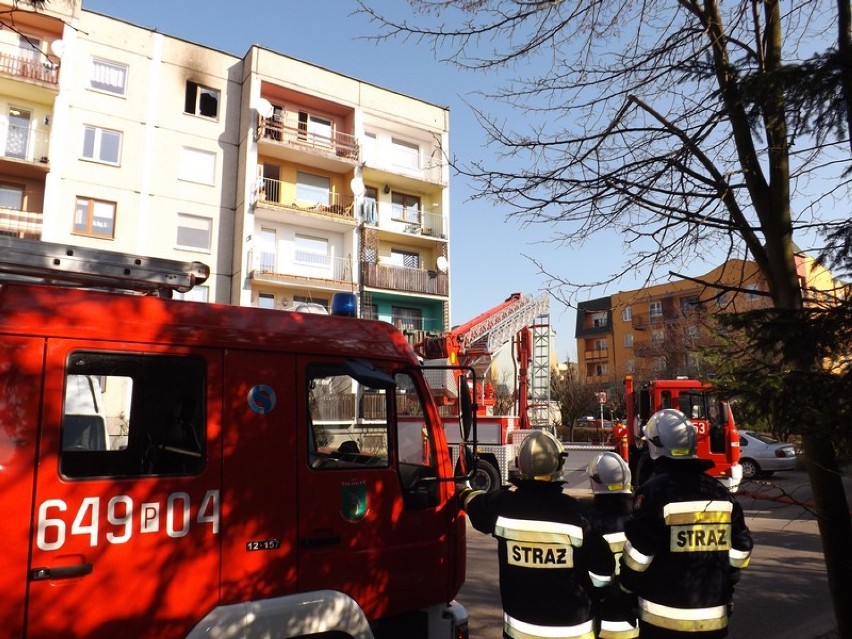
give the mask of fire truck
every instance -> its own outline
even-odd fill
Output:
[[[714,461],[714,466],[706,472],[715,477],[733,492],[737,490],[742,479],[742,468],[739,463],[740,456],[739,437],[730,405],[708,383],[684,377],[666,380],[651,380],[637,387],[632,376],[626,376],[624,381],[627,425],[621,432],[626,441],[626,446],[616,446],[618,450],[630,465],[635,484],[640,485],[650,475],[651,467],[646,443],[643,439],[643,426],[655,411],[673,407],[684,413],[697,428],[697,441],[696,454],[699,458]]]
[[[429,337],[415,345],[415,350],[423,359],[425,365],[443,363],[472,369],[480,381],[474,389],[477,431],[475,472],[471,480],[471,486],[487,491],[497,490],[509,481],[515,465],[516,448],[532,428],[551,428],[550,384],[549,301],[546,294],[537,297],[522,293],[513,293],[498,305],[439,336]],[[457,387],[461,368],[456,368],[449,372],[426,376],[444,416],[448,441],[455,459],[462,444],[457,435],[458,398],[451,391]],[[501,351],[508,345],[512,346],[511,360],[514,370],[514,402],[510,414],[494,415],[496,397],[491,380],[491,369]]]
[[[335,299],[330,316],[168,299],[208,279],[206,265],[0,237],[0,541],[0,624],[4,637],[166,638],[253,637],[414,637],[456,639],[467,637],[467,612],[455,600],[465,574],[465,520],[454,497],[453,467],[440,418],[417,357],[402,334],[388,323],[352,318],[354,297]]]

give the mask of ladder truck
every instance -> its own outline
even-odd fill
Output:
[[[468,639],[468,613],[455,599],[465,579],[466,525],[455,494],[456,477],[439,410],[429,391],[420,360],[400,331],[386,322],[356,318],[354,294],[333,297],[331,314],[313,314],[168,299],[209,279],[207,265],[0,236],[0,514],[0,543],[4,548],[0,578],[0,627],[10,639],[49,637],[195,639],[262,636],[270,639],[389,638]],[[473,422],[466,385],[462,387],[460,426]]]
[[[471,485],[482,490],[493,491],[508,483],[514,471],[517,447],[531,428],[552,428],[550,421],[550,344],[549,299],[547,294],[536,296],[519,292],[512,294],[501,303],[466,322],[439,336],[426,338],[413,347],[423,359],[426,366],[444,364],[474,369],[478,381],[474,393],[477,421],[477,461]],[[444,416],[447,439],[455,460],[461,443],[457,437],[455,424],[459,408],[451,389],[456,389],[459,370],[426,373],[427,379]],[[515,401],[510,414],[494,415],[496,399],[490,379],[492,367],[501,351],[509,344],[512,348],[512,363],[514,367]]]

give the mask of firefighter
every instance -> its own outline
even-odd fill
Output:
[[[519,444],[517,460],[519,475],[514,488],[488,493],[461,486],[459,496],[472,524],[478,531],[493,535],[498,541],[499,580],[504,617],[503,636],[512,639],[531,639],[559,637],[563,639],[594,639],[594,605],[609,584],[614,568],[613,558],[603,537],[590,529],[580,503],[562,491],[561,469],[566,455],[560,442],[547,431],[534,430]]]
[[[752,547],[752,539],[741,508],[730,493],[719,481],[704,472],[713,463],[696,457],[696,429],[683,413],[672,408],[654,413],[645,426],[644,433],[654,465],[654,476],[637,489],[632,516],[625,525],[626,540],[621,561],[621,583],[624,588],[637,594],[640,634],[643,639],[685,637],[708,639],[727,636],[729,615],[732,605],[734,584],[738,581],[740,572],[748,563]]]
[[[635,612],[636,596],[621,589],[619,583],[619,563],[625,540],[624,527],[631,514],[633,495],[631,484],[631,474],[627,463],[617,454],[609,451],[600,454],[591,461],[586,470],[593,495],[593,501],[588,514],[592,528],[601,534],[607,542],[615,560],[615,573],[612,583],[600,604],[598,615],[598,636],[602,639],[631,639],[639,636],[638,623]]]

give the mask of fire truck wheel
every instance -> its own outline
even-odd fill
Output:
[[[478,490],[482,490],[486,492],[492,492],[498,490],[501,486],[501,479],[498,470],[492,464],[487,461],[480,459],[477,462],[475,471],[470,481],[471,487]]]

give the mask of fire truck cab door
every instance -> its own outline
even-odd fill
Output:
[[[25,636],[106,639],[129,634],[135,637],[183,637],[198,618],[218,603],[221,456],[221,353],[204,349],[182,349],[180,354],[157,352],[160,347],[101,342],[93,344],[58,339],[47,342],[30,554]]]
[[[333,588],[351,595],[371,619],[421,607],[424,602],[440,602],[446,595],[446,566],[448,513],[438,510],[438,483],[431,483],[434,499],[412,504],[413,484],[418,484],[415,474],[434,475],[428,446],[420,434],[427,432],[422,410],[406,408],[421,401],[408,374],[382,370],[367,372],[365,377],[345,362],[303,358],[298,364],[302,418],[298,436],[299,460],[299,589]]]

